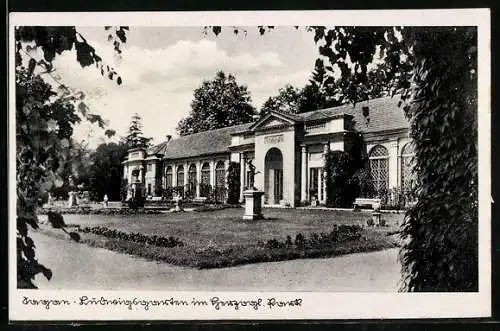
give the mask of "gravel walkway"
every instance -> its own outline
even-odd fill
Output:
[[[48,282],[42,275],[37,276],[36,283],[40,289],[122,290],[160,290],[193,291],[323,291],[342,292],[346,291],[367,292],[393,292],[397,290],[400,268],[397,259],[397,249],[390,249],[382,251],[356,254],[324,259],[310,259],[254,264],[228,268],[204,270],[175,266],[164,263],[159,263],[99,248],[94,248],[68,240],[54,239],[43,234],[34,232],[32,236],[37,247],[37,255],[40,262],[53,270],[54,277]]]

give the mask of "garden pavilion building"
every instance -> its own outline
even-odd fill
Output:
[[[263,203],[269,205],[283,205],[293,207],[303,204],[325,203],[327,194],[324,169],[326,152],[336,150],[349,152],[356,138],[361,136],[370,162],[370,171],[376,191],[405,187],[409,183],[413,150],[408,134],[409,124],[402,109],[398,105],[399,98],[384,97],[363,102],[298,114],[289,114],[272,111],[261,115],[251,123],[187,135],[166,141],[149,149],[131,149],[124,161],[124,177],[128,182],[139,181],[143,183],[148,196],[159,196],[164,189],[180,187],[195,199],[204,199],[208,193],[205,187],[227,189],[230,164],[237,165],[239,176],[239,197],[243,201],[243,192],[250,182],[249,161],[255,167],[254,186],[264,192]]]

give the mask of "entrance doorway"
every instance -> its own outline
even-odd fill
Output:
[[[275,203],[279,203],[279,201],[283,199],[283,170],[281,169],[274,169],[274,191]]]
[[[265,171],[264,182],[266,199],[268,204],[279,204],[282,199],[283,201],[283,156],[281,151],[277,148],[271,148],[267,153],[265,157]]]
[[[318,202],[321,198],[320,184],[320,180],[321,168],[317,167],[318,168],[310,168],[309,185],[309,195],[311,202],[314,201]]]

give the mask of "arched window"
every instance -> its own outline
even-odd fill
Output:
[[[414,186],[414,182],[415,178],[413,171],[413,160],[415,152],[414,149],[414,145],[411,143],[407,143],[403,148],[401,152],[401,183],[403,191],[409,190]]]
[[[223,161],[220,161],[216,163],[215,172],[215,196],[217,201],[222,203],[225,199],[225,165]]]
[[[184,186],[184,169],[182,165],[181,165],[177,167],[177,186]]]
[[[188,178],[189,190],[195,190],[196,186],[196,175],[197,173],[196,166],[195,164],[191,164],[189,167],[188,172]]]
[[[376,195],[379,196],[385,192],[388,188],[388,175],[389,171],[388,164],[388,152],[386,148],[380,145],[377,145],[371,149],[369,155],[371,175],[373,180],[374,188]]]
[[[210,167],[209,163],[205,163],[202,165],[201,172],[201,179],[200,192],[200,196],[205,197],[207,197],[209,193],[210,187]]]
[[[166,187],[172,187],[173,183],[173,171],[171,166],[169,166],[166,168],[165,175],[165,179]]]
[[[216,179],[215,183],[216,187],[224,187],[225,185],[225,166],[223,161],[218,161],[220,162],[217,162],[215,171]]]

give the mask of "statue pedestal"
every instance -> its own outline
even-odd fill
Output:
[[[68,207],[72,207],[78,205],[77,200],[76,192],[72,191],[71,190],[68,194]]]
[[[374,211],[372,214],[373,225],[374,224],[376,226],[380,226],[381,224],[381,214],[380,212]]]
[[[262,210],[262,196],[265,192],[254,190],[247,190],[242,193],[245,199],[245,213],[243,217],[244,220],[254,220],[263,219]]]

